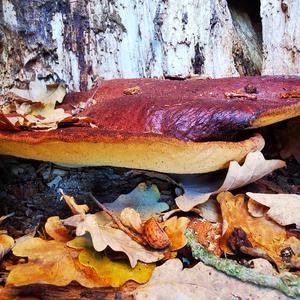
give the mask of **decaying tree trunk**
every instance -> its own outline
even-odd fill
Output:
[[[64,80],[70,88],[76,90],[89,88],[97,78],[184,76],[194,73],[217,77],[261,74],[300,74],[300,25],[298,17],[300,2],[296,0],[255,0],[245,5],[235,0],[168,0],[102,0],[26,0],[0,0],[0,80],[2,90],[14,84],[23,87],[36,78],[43,79],[47,81]]]

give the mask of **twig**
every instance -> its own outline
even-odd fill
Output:
[[[15,215],[14,211],[13,213],[11,213],[7,215],[0,217],[0,224],[6,219]]]
[[[130,229],[123,225],[119,218],[111,211],[108,209],[93,196],[92,193],[88,193],[88,196],[95,202],[97,206],[105,212],[111,217],[118,227],[118,228],[127,234],[134,240],[138,243],[145,246],[148,245],[146,241],[140,236],[132,232]]]
[[[252,100],[256,100],[257,98],[257,96],[242,92],[226,92],[223,94],[227,97],[232,98],[237,97],[241,97]]]

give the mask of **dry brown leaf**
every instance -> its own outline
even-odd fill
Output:
[[[45,226],[45,230],[50,237],[57,241],[63,242],[67,242],[71,239],[71,235],[69,230],[63,225],[62,220],[57,216],[53,216],[48,218],[46,223]]]
[[[86,267],[79,263],[78,258],[80,251],[68,247],[63,243],[55,240],[47,241],[37,238],[30,237],[19,242],[13,249],[14,255],[22,257],[28,257],[29,261],[27,263],[11,266],[7,269],[11,270],[7,279],[7,285],[21,286],[36,283],[46,283],[60,286],[64,286],[68,284],[72,281],[76,281],[83,286],[91,288],[96,287],[107,286],[106,278],[100,280],[93,268]]]
[[[259,274],[270,275],[277,275],[279,274],[268,260],[261,258],[257,258],[249,261],[249,263]]]
[[[203,203],[207,201],[211,195],[217,194],[224,191],[233,190],[256,181],[264,176],[277,169],[286,166],[285,162],[280,160],[266,160],[261,152],[257,151],[248,154],[243,165],[241,166],[235,161],[230,162],[229,168],[225,178],[219,188],[216,188],[216,177],[214,176],[208,181],[200,182],[196,185],[189,187],[184,185],[185,194],[180,196],[175,199],[177,206],[184,211],[188,211],[195,206]],[[207,175],[202,178],[207,178]],[[199,180],[201,180],[200,176]]]
[[[82,214],[83,215],[89,211],[89,207],[88,206],[84,204],[82,205],[78,205],[75,200],[74,197],[70,196],[69,196],[65,194],[64,193],[62,189],[59,189],[59,191],[61,194],[62,195],[61,200],[63,199],[69,207],[74,215],[78,214]]]
[[[95,215],[88,214],[83,217],[79,215],[76,215],[64,220],[64,224],[67,225],[76,227],[76,235],[81,236],[88,232],[91,234],[93,245],[96,251],[103,251],[108,246],[115,251],[123,252],[128,256],[131,266],[134,267],[137,263],[138,260],[147,263],[155,262],[163,258],[163,254],[157,251],[150,251],[136,242],[131,239],[127,234],[122,231],[118,229],[112,228],[110,226],[102,225],[98,224]]]
[[[197,239],[200,244],[211,252],[220,257],[222,253],[222,251],[220,247],[220,241],[222,233],[222,224],[220,223],[212,223],[206,220],[202,219],[194,219],[190,221],[188,225],[188,229],[192,229],[194,232]]]
[[[246,195],[258,203],[265,206],[269,208],[266,213],[268,216],[279,224],[284,226],[288,225],[295,224],[297,228],[300,228],[300,195],[294,194],[272,194],[250,193],[250,192]]]
[[[179,217],[175,216],[161,223],[160,224],[168,236],[170,240],[171,244],[170,247],[170,251],[174,251],[178,250],[182,248],[186,245],[187,241],[187,240],[184,233],[190,220],[188,218],[184,217]]]
[[[253,300],[280,299],[282,300],[288,298],[276,290],[261,287],[251,284],[245,283],[216,270],[210,266],[206,266],[200,262],[192,268],[187,268],[183,269],[183,265],[179,259],[171,259],[155,269],[151,279],[147,284],[139,286],[133,293],[134,299],[138,300],[153,299],[165,300],[170,299],[193,300],[249,299]]]
[[[269,208],[265,206],[260,204],[254,200],[250,198],[247,203],[248,210],[250,214],[254,217],[263,217],[265,215]]]
[[[13,247],[15,242],[13,238],[5,234],[1,234],[0,237],[0,262],[6,253],[7,254]]]
[[[299,264],[300,260],[300,255],[292,255],[290,263],[286,263],[281,256],[281,252],[288,247],[300,245],[300,240],[289,237],[285,228],[270,220],[264,217],[259,218],[255,218],[250,215],[247,208],[247,204],[244,200],[245,196],[240,194],[241,195],[234,196],[229,192],[221,192],[217,198],[220,204],[223,218],[223,235],[221,239],[221,247],[224,252],[234,254],[228,244],[228,238],[236,228],[243,230],[246,234],[248,239],[251,243],[252,247],[249,247],[250,251],[252,249],[256,252],[265,253],[269,258],[275,262],[279,269],[283,270]],[[261,250],[257,252],[255,249]]]

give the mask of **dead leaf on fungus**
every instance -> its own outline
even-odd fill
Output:
[[[184,233],[190,220],[188,218],[184,217],[179,217],[175,216],[159,224],[161,225],[161,226],[164,230],[169,238],[171,243],[170,246],[170,251],[174,251],[178,250],[182,248],[186,245],[187,241],[187,240]]]
[[[260,287],[252,284],[245,283],[216,270],[213,267],[207,266],[200,262],[192,268],[183,269],[182,262],[178,259],[170,259],[162,265],[156,268],[150,280],[147,284],[139,286],[133,293],[134,299],[138,300],[151,299],[169,299],[192,300],[240,299],[251,299],[255,300],[276,299],[288,299],[284,295],[277,291],[267,288]]]
[[[27,285],[35,283],[46,283],[61,286],[67,285],[72,281],[76,281],[81,285],[89,288],[107,286],[107,280],[99,279],[95,271],[91,268],[81,265],[78,258],[80,251],[68,247],[63,243],[55,240],[47,241],[40,238],[36,238],[30,237],[17,244],[13,249],[13,254],[22,257],[28,257],[29,261],[24,264],[20,264],[9,267],[10,272],[7,279],[7,285],[13,285],[18,286]]]
[[[55,109],[55,105],[62,102],[66,93],[66,87],[62,84],[58,84],[46,85],[40,81],[30,82],[29,90],[13,89],[7,94],[3,96],[0,96],[0,129],[7,130],[20,130],[24,129],[37,130],[55,130],[60,123],[70,123],[85,122],[91,124],[92,120],[90,118],[82,117],[75,117],[60,108]]]
[[[163,254],[157,251],[150,251],[133,240],[125,233],[121,230],[97,224],[97,222],[94,215],[88,213],[83,219],[81,215],[76,215],[64,220],[64,224],[67,225],[76,227],[76,235],[81,236],[88,232],[92,235],[91,236],[94,248],[97,251],[102,251],[108,246],[115,251],[123,252],[128,256],[131,266],[134,267],[137,263],[138,259],[139,260],[146,263],[150,263],[155,262],[163,258]]]
[[[217,194],[221,192],[235,189],[246,185],[256,181],[264,176],[277,169],[286,166],[284,161],[272,159],[273,160],[266,160],[261,152],[257,151],[248,154],[243,165],[239,165],[237,161],[231,161],[225,179],[218,189],[216,185],[216,178],[215,174],[203,175],[203,177],[199,177],[199,181],[191,186],[183,184],[185,193],[175,199],[177,206],[184,211],[189,211],[195,206],[203,203],[207,201],[211,195]],[[201,182],[201,178],[205,179]],[[212,178],[207,178],[209,176]]]
[[[255,201],[264,206],[269,208],[266,213],[268,216],[279,224],[284,226],[288,225],[295,224],[297,228],[300,228],[300,195],[294,194],[272,194],[250,193],[250,192],[245,194]]]
[[[0,262],[6,253],[7,254],[13,247],[15,242],[13,238],[5,234],[1,234],[0,237]]]
[[[128,194],[120,195],[114,202],[110,203],[104,203],[105,207],[116,213],[120,213],[123,209],[129,207],[134,209],[140,214],[142,219],[146,220],[155,215],[160,213],[170,208],[166,202],[159,202],[160,197],[160,193],[156,185],[152,184],[151,186],[148,186],[144,183],[140,183],[135,189]]]
[[[283,250],[289,247],[300,247],[300,240],[294,237],[289,237],[285,228],[270,220],[264,217],[255,218],[250,215],[247,208],[247,204],[244,200],[245,196],[240,194],[241,195],[234,196],[229,192],[221,192],[217,198],[220,204],[223,218],[223,235],[221,239],[221,247],[224,252],[234,254],[228,244],[228,239],[237,228],[242,231],[247,235],[247,239],[251,244],[248,248],[258,253],[264,254],[274,261],[280,270],[288,269],[292,266],[298,266],[300,261],[300,255],[292,255],[289,263],[287,263],[281,255]]]
[[[27,99],[33,102],[41,102],[50,109],[54,109],[57,102],[61,104],[66,94],[66,89],[64,84],[55,84],[47,85],[43,82],[38,80],[30,82],[28,90],[24,89],[17,89],[15,88],[9,91],[22,98]]]

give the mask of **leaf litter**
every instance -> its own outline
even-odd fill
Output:
[[[15,256],[28,257],[28,262],[6,267],[10,271],[6,284],[18,286],[34,283],[45,283],[57,285],[67,285],[73,280],[86,287],[119,287],[131,280],[141,284],[132,295],[137,299],[144,297],[172,297],[186,299],[223,299],[233,295],[242,298],[258,299],[296,297],[300,295],[299,277],[289,272],[300,268],[300,242],[298,237],[287,229],[285,225],[299,226],[299,220],[296,212],[298,207],[298,195],[280,195],[249,193],[235,196],[225,190],[233,190],[256,180],[278,168],[282,168],[286,164],[279,160],[266,160],[259,151],[248,155],[243,166],[232,161],[225,179],[197,183],[191,186],[186,182],[176,184],[177,188],[183,186],[184,194],[176,199],[179,209],[161,201],[158,186],[141,182],[132,192],[120,196],[112,203],[99,204],[100,211],[93,213],[86,213],[90,208],[85,205],[77,205],[75,198],[60,191],[74,215],[62,221],[57,215],[49,218],[45,226],[45,231],[53,240],[29,237],[16,244],[12,250]],[[247,254],[250,259],[258,257],[260,264],[256,259],[241,263],[236,261],[237,257]],[[184,262],[192,262],[193,267],[184,269],[179,259],[172,259],[178,255]],[[160,251],[156,245],[162,245],[167,236],[168,242]],[[192,257],[185,253],[190,246],[192,250]],[[203,188],[213,191],[203,193]],[[163,215],[163,222],[158,215]],[[263,273],[267,268],[268,274]],[[211,197],[212,193],[218,197]],[[74,231],[77,236],[74,240]]]

